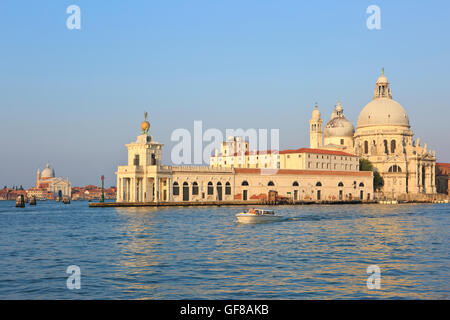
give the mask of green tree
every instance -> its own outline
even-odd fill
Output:
[[[373,182],[374,190],[379,190],[384,184],[384,180],[378,171],[369,160],[365,159],[360,159],[359,161],[360,167],[360,171],[372,171],[374,175],[374,180]]]

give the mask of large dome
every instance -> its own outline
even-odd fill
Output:
[[[47,164],[45,169],[41,172],[41,178],[54,178],[55,176],[54,170],[50,168],[50,166],[51,165]]]
[[[349,120],[342,116],[340,117],[336,117],[329,121],[325,127],[324,132],[324,136],[325,138],[332,137],[353,137],[354,133],[354,129],[353,125]]]
[[[392,99],[391,91],[388,80],[384,75],[384,68],[377,82],[374,93],[374,99],[364,107],[359,116],[357,124],[357,129],[360,128],[374,126],[401,126],[410,127],[409,120],[405,110],[403,108],[399,103]]]
[[[405,110],[399,103],[394,100],[390,98],[377,98],[372,101],[365,106],[358,117],[357,128],[372,126],[388,125],[403,126],[410,127],[409,120]]]

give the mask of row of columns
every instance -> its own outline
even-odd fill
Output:
[[[159,176],[147,178],[141,177],[117,177],[117,202],[149,202],[172,201],[173,199],[171,188],[171,184],[172,178],[168,177],[157,177]],[[162,186],[164,182],[166,186]]]
[[[429,193],[434,193],[435,191],[435,165],[433,164],[427,164],[421,163],[419,162],[417,166],[416,173],[418,192]]]

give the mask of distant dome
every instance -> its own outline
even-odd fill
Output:
[[[365,106],[361,112],[359,116],[357,124],[357,128],[365,127],[369,126],[390,125],[394,125],[410,127],[409,120],[406,112],[402,106],[394,100],[389,98],[379,98],[372,101]]]
[[[49,164],[47,164],[45,169],[41,172],[41,178],[53,178],[55,177],[55,173],[53,169],[51,169]]]
[[[324,132],[324,136],[325,138],[332,137],[353,137],[355,131],[352,123],[347,119],[343,116],[339,117],[336,117],[330,120],[325,127]]]

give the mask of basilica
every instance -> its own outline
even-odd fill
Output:
[[[384,185],[381,191],[385,194],[396,196],[404,195],[431,194],[436,193],[436,152],[429,150],[426,143],[421,144],[420,139],[414,140],[408,116],[404,108],[392,98],[391,88],[383,70],[376,83],[373,98],[360,112],[355,130],[352,123],[344,117],[344,109],[339,101],[331,115],[330,121],[324,126],[321,114],[317,107],[313,110],[310,122],[310,147],[332,150],[340,150],[354,154],[371,162],[384,179]]]

